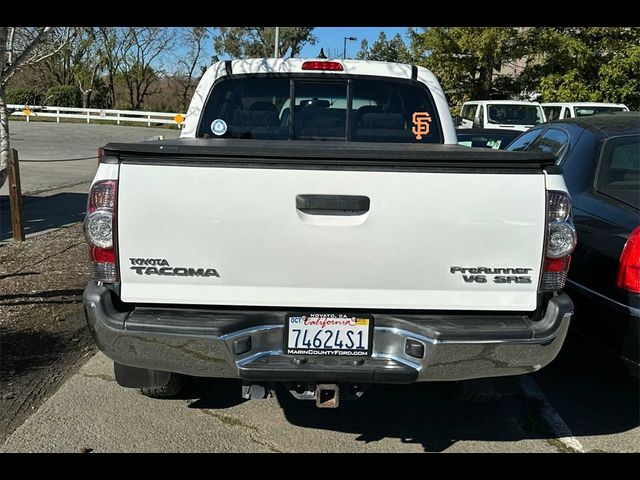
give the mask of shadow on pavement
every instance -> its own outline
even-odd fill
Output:
[[[515,441],[525,439],[552,439],[556,437],[542,418],[543,402],[522,394],[489,404],[475,404],[454,400],[449,384],[425,383],[402,386],[379,385],[371,387],[360,400],[336,410],[318,410],[310,403],[297,402],[284,391],[278,397],[288,421],[300,426],[360,434],[358,440],[368,442],[379,440],[386,437],[397,438],[404,442],[421,444],[426,451],[443,451],[459,440],[498,441]],[[571,337],[560,355],[551,365],[531,376],[575,436],[604,435],[624,432],[640,426],[640,391],[637,378],[631,377],[621,363],[603,353],[598,353],[577,338]]]
[[[23,196],[23,208],[25,235],[29,235],[81,221],[84,217],[87,199],[87,193],[61,193],[45,197],[31,196]],[[12,229],[10,217],[9,200],[8,196],[4,195],[0,197],[0,241],[12,239]]]
[[[241,397],[241,381],[232,379],[222,379],[194,377],[185,391],[178,397],[186,399],[198,399],[189,404],[189,408],[208,409],[220,409],[229,408],[240,404],[247,401]]]
[[[6,328],[0,330],[2,347],[0,354],[0,385],[31,370],[38,369],[44,369],[54,364],[70,353],[78,350],[79,342],[72,340],[79,335],[88,336],[84,329],[71,332],[60,332],[25,330],[16,331]]]
[[[562,450],[549,427],[543,419],[544,402],[523,393],[492,403],[469,403],[454,399],[452,383],[422,383],[407,385],[372,385],[360,400],[342,403],[338,409],[316,409],[315,402],[296,400],[278,384],[277,399],[287,420],[296,426],[357,434],[357,440],[368,443],[387,438],[398,438],[404,443],[419,443],[427,451],[438,452],[446,450],[460,440],[508,442],[529,439],[547,439],[550,446]],[[637,379],[630,377],[623,368],[590,351],[572,339],[558,359],[533,377],[552,405],[572,431],[574,436],[603,435],[627,431],[639,425],[639,392]],[[218,409],[229,408],[245,401],[240,397],[240,380],[197,379],[184,398],[198,398],[189,408]]]
[[[66,289],[62,290],[51,290],[36,292],[28,292],[16,294],[0,294],[0,306],[25,305],[46,304],[48,303],[53,304],[58,303],[62,304],[77,303],[82,302],[81,297],[83,293],[83,289]],[[69,297],[67,296],[77,297],[73,299],[69,299],[47,300],[54,297]],[[10,278],[11,276],[7,274],[6,278]]]
[[[517,418],[524,415],[535,417],[543,406],[537,400],[514,396],[497,402],[472,404],[456,400],[453,396],[452,385],[440,383],[406,385],[373,385],[359,401],[344,402],[339,409],[331,410],[322,410],[315,407],[314,403],[297,401],[286,392],[279,393],[278,398],[288,422],[298,426],[358,434],[356,440],[367,443],[389,438],[397,438],[403,443],[420,444],[425,451],[434,452],[444,451],[460,440],[495,441],[507,442],[529,438],[546,438],[547,435],[523,430]]]
[[[536,381],[551,403],[575,436],[598,435],[623,432],[640,426],[640,383],[638,378],[631,376],[625,365],[617,358],[601,350],[591,342],[571,331],[557,359],[551,366],[536,373],[531,377]]]

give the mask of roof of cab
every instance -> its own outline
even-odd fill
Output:
[[[465,104],[488,104],[486,103],[493,104],[513,104],[534,105],[539,105],[539,102],[524,101],[520,100],[473,100],[465,102]]]
[[[388,62],[363,60],[341,59],[293,58],[252,58],[254,59],[228,60],[231,74],[279,73],[303,73],[316,74],[320,73],[333,74],[370,75],[412,79],[412,65]],[[308,61],[317,62],[339,62],[343,67],[343,71],[302,70],[303,64]],[[417,70],[424,75],[433,77],[432,73],[426,68],[416,66]],[[209,68],[223,68],[226,73],[227,63],[223,61],[213,65]]]
[[[586,107],[623,107],[628,108],[623,104],[610,103],[604,102],[545,102],[540,104],[543,106],[563,106]]]

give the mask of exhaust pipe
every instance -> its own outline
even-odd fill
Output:
[[[316,406],[319,408],[337,408],[339,405],[339,386],[336,384],[318,384],[316,388],[315,397],[316,395]]]

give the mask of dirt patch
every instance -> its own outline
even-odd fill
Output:
[[[73,225],[31,238],[21,243],[11,243],[0,246],[0,405],[0,442],[4,441],[8,435],[45,401],[78,366],[95,351],[86,324],[82,307],[82,291],[89,277],[89,264],[81,224]]]

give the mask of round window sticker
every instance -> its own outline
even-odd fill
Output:
[[[221,119],[217,119],[212,122],[211,126],[211,130],[214,135],[220,136],[224,135],[227,131],[227,125],[225,121]]]

